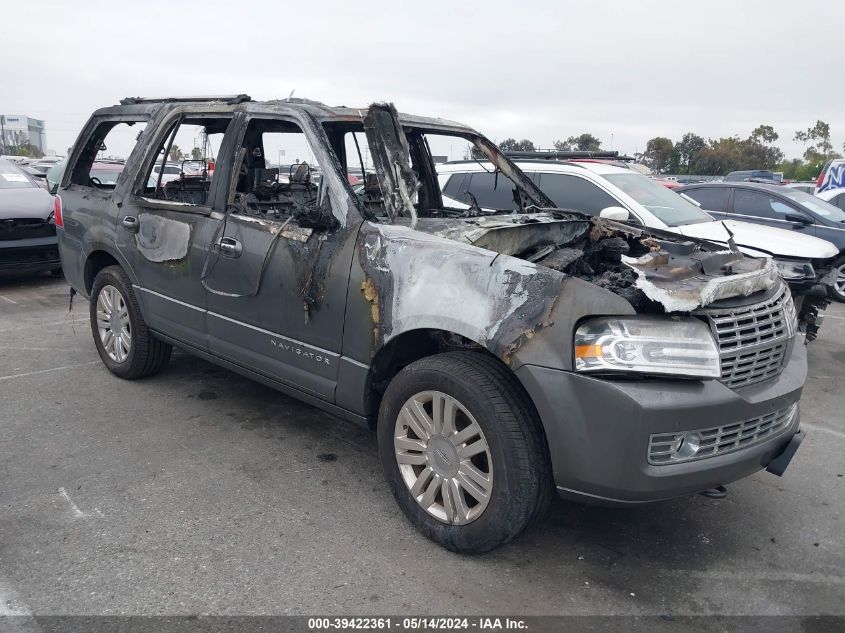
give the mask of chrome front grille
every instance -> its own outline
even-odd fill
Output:
[[[654,465],[674,464],[706,458],[731,452],[758,444],[777,435],[792,425],[798,410],[798,402],[793,405],[766,415],[731,424],[700,430],[653,434],[649,437],[648,462]]]
[[[788,287],[784,284],[779,291],[768,300],[749,306],[706,311],[712,321],[720,350],[722,382],[732,388],[753,384],[776,376],[782,371],[789,345],[797,330],[795,309]]]

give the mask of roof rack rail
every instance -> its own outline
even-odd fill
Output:
[[[198,102],[205,102],[212,101],[221,102],[229,104],[235,104],[252,101],[251,96],[244,94],[237,95],[217,95],[178,97],[149,98],[143,97],[129,97],[125,98],[120,101],[120,105],[130,105],[150,103]]]
[[[513,159],[535,159],[558,160],[564,160],[584,158],[601,159],[609,159],[621,161],[635,161],[634,157],[619,155],[619,151],[564,151],[551,150],[547,151],[508,151],[504,154]]]

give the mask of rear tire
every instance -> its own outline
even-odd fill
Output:
[[[90,321],[95,344],[102,361],[113,374],[125,379],[136,379],[157,373],[168,363],[172,352],[170,345],[158,339],[149,330],[143,318],[129,278],[120,266],[110,266],[100,270],[93,281],[90,304]]]
[[[834,281],[834,285],[828,288],[828,295],[834,300],[840,302],[845,303],[845,256],[841,256],[833,264],[834,268],[838,269],[837,276]]]
[[[379,410],[378,433],[379,451],[386,479],[399,505],[414,526],[426,536],[449,550],[465,553],[482,553],[507,543],[545,513],[552,495],[553,483],[547,445],[541,424],[531,401],[511,372],[496,359],[478,352],[450,352],[418,360],[402,370],[389,384]]]

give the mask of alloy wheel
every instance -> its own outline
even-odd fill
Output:
[[[131,327],[127,305],[120,291],[112,285],[105,285],[101,290],[97,298],[97,307],[96,311],[97,325],[101,343],[109,357],[114,361],[120,363],[125,361],[131,350]]]
[[[836,278],[834,282],[834,290],[839,297],[841,299],[845,300],[845,263],[844,263],[837,268],[837,274]]]
[[[462,525],[472,522],[484,512],[490,500],[493,482],[492,460],[488,443],[480,426],[470,412],[454,397],[439,391],[424,391],[411,396],[402,407],[395,423],[394,442],[395,455],[402,478],[418,504],[430,515],[447,524]]]

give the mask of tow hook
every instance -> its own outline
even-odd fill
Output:
[[[728,493],[726,487],[723,485],[719,485],[714,487],[700,492],[701,495],[709,498],[716,499],[721,499],[726,498]]]

